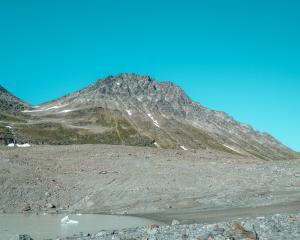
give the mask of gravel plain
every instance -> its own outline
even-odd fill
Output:
[[[266,217],[276,214],[297,214],[300,210],[300,160],[267,161],[247,158],[238,155],[210,150],[167,150],[152,148],[105,145],[88,145],[48,146],[44,145],[27,148],[9,148],[4,146],[0,147],[0,213],[88,213],[124,214],[147,217],[169,224],[175,219],[184,224],[227,222],[240,218],[265,216]]]

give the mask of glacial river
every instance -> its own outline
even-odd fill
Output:
[[[80,232],[87,233],[96,233],[102,230],[110,230],[135,227],[159,223],[152,220],[142,218],[127,216],[106,215],[90,214],[76,215],[72,214],[68,215],[59,214],[55,215],[33,215],[11,214],[0,215],[0,239],[7,240],[14,239],[19,234],[28,234],[35,240],[51,238],[55,239],[58,237],[72,236],[74,234],[79,234]]]

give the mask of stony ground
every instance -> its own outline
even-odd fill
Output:
[[[226,154],[207,150],[199,151],[182,151],[162,150],[151,148],[102,145],[75,145],[71,146],[34,146],[30,148],[16,148],[0,147],[0,170],[0,211],[10,213],[26,211],[39,212],[48,211],[94,213],[143,214],[161,212],[165,211],[176,216],[179,210],[189,216],[198,211],[236,209],[243,211],[250,207],[265,207],[274,205],[278,208],[283,208],[287,205],[297,207],[300,199],[300,161],[266,161],[240,158],[236,155]]]
[[[231,220],[240,217],[248,217],[267,216],[277,213],[294,213],[300,210],[300,160],[266,161],[240,157],[236,155],[226,154],[210,150],[186,151],[136,147],[101,145],[73,145],[71,146],[33,146],[29,148],[9,148],[4,146],[0,147],[0,212],[7,213],[25,212],[32,213],[56,212],[77,213],[94,213],[131,214],[150,218],[170,224],[173,219],[178,219],[182,224],[199,223],[212,223]],[[291,238],[277,238],[281,239],[293,239]]]
[[[66,239],[79,240],[90,240],[94,239],[101,240],[135,240],[139,239],[146,240],[282,240],[287,239],[292,240],[296,240],[300,239],[300,214],[287,215],[285,214],[277,214],[267,217],[262,217],[251,219],[239,219],[235,221],[212,224],[201,224],[179,225],[159,226],[153,225],[140,228],[130,229],[125,229],[117,231],[101,231],[94,235],[83,233],[80,235],[66,238]]]

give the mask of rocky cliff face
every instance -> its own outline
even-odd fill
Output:
[[[6,144],[12,141],[13,141],[14,137],[10,126],[7,126],[12,122],[23,122],[26,116],[20,111],[24,110],[24,109],[29,107],[29,105],[13,95],[0,85],[0,144],[6,143],[4,144]]]
[[[248,125],[239,123],[225,113],[208,109],[193,101],[184,93],[180,87],[170,82],[158,82],[148,76],[126,73],[107,77],[81,90],[44,104],[37,108],[26,111],[31,117],[39,120],[19,129],[20,137],[41,143],[67,144],[72,143],[101,143],[151,146],[160,148],[179,148],[183,150],[202,148],[210,148],[242,155],[249,155],[265,159],[294,158],[296,153],[283,145],[268,134],[257,132]]]
[[[16,114],[22,110],[29,107],[29,104],[28,104],[16,97],[10,93],[4,88],[0,85],[0,109],[1,113],[5,113]]]

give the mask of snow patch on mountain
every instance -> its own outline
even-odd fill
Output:
[[[155,120],[151,113],[146,114],[148,115],[148,117],[152,120],[154,125],[158,127],[160,127],[160,126],[157,120]]]
[[[130,117],[131,115],[132,117],[132,113],[131,110],[126,110],[126,111]]]
[[[225,144],[223,144],[223,146],[235,152],[240,153],[241,153],[241,152],[237,150],[233,147],[229,146]]]

